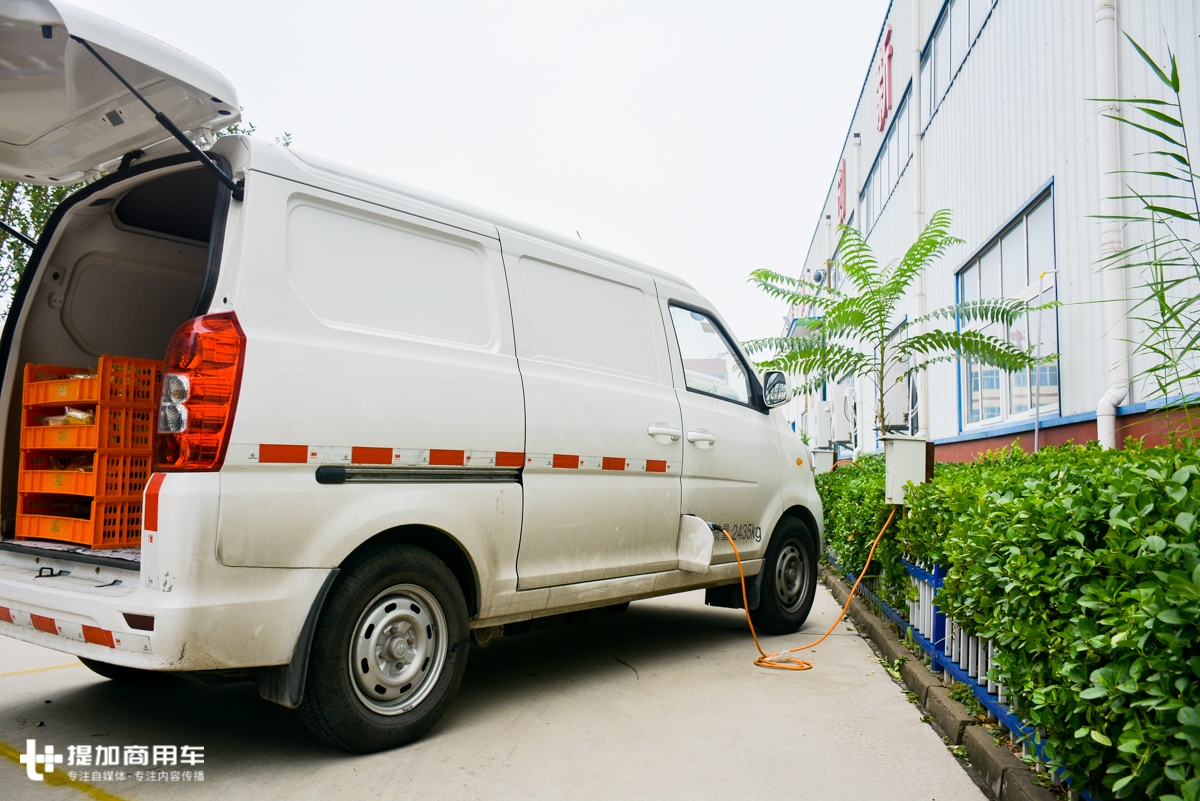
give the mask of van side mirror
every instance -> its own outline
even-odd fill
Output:
[[[780,371],[768,371],[764,376],[764,399],[767,407],[771,408],[779,406],[787,402],[791,397],[790,383],[786,374]]]

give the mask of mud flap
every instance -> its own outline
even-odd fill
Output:
[[[741,586],[740,582],[706,589],[705,604],[711,606],[717,607],[739,609],[744,607]],[[761,596],[761,586],[764,573],[761,571],[756,575],[746,579],[746,597],[751,611],[758,608]]]
[[[302,702],[310,651],[316,623],[328,592],[340,570],[334,567],[327,576],[313,602],[301,631],[290,664],[260,668],[257,672],[257,684],[259,695],[263,698],[288,708],[297,708]]]

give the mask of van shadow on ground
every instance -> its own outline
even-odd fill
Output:
[[[419,745],[431,746],[463,735],[483,721],[515,717],[551,687],[618,690],[626,682],[645,682],[673,668],[713,657],[729,649],[746,650],[747,660],[754,654],[743,612],[713,608],[634,604],[626,614],[494,641],[485,649],[472,644],[462,688],[447,714]],[[82,667],[70,669],[77,683],[46,698],[37,696],[11,709],[9,724],[16,723],[22,737],[34,737],[64,749],[69,744],[119,745],[138,744],[198,744],[206,747],[206,763],[229,776],[279,763],[302,764],[307,771],[348,757],[311,736],[293,712],[262,700],[251,682],[211,687],[173,676],[144,687],[132,687],[97,677]],[[810,620],[801,636],[819,627]]]

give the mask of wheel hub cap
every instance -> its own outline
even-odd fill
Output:
[[[366,706],[376,712],[388,715],[400,714],[414,707],[430,693],[445,662],[447,647],[445,617],[439,604],[428,592],[414,585],[398,585],[381,593],[368,605],[358,621],[350,647],[349,665],[356,693]]]
[[[794,543],[789,542],[783,547],[776,565],[776,577],[775,586],[778,597],[785,611],[792,612],[798,608],[806,594],[808,579],[807,559],[803,551]]]

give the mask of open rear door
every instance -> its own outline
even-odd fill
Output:
[[[107,67],[76,39],[83,39],[155,108],[194,138],[230,125],[240,119],[236,89],[219,73],[172,47],[118,23],[55,0],[8,0],[0,4],[0,121],[0,178],[47,185],[69,184],[81,180],[88,171],[110,172],[125,154],[141,150],[148,154],[155,148],[178,148],[171,135]]]

